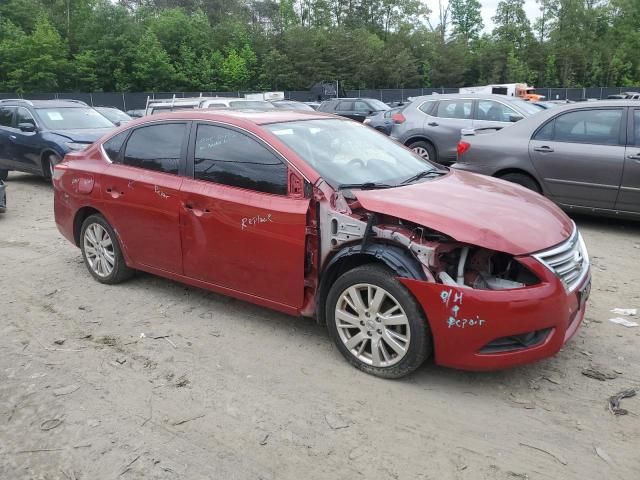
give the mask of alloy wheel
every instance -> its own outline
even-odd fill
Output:
[[[109,234],[103,226],[97,223],[91,223],[85,230],[83,242],[85,256],[90,267],[97,276],[102,277],[108,277],[114,270],[116,259],[113,242]]]
[[[430,160],[430,156],[428,150],[423,147],[418,146],[411,149],[421,157],[427,160]]]
[[[377,367],[389,367],[401,361],[408,351],[410,342],[410,330],[409,321],[399,302],[388,292],[379,286],[368,284],[357,284],[346,289],[340,296],[336,305],[335,320],[339,337],[349,352],[363,363]]]

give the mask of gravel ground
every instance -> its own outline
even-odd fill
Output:
[[[0,471],[1,479],[204,479],[440,479],[640,479],[640,395],[621,401],[630,414],[616,417],[607,408],[607,398],[626,388],[640,388],[640,328],[628,328],[608,322],[613,307],[640,308],[640,223],[576,217],[593,259],[593,288],[585,323],[574,339],[554,358],[529,366],[493,373],[466,373],[427,364],[412,376],[395,382],[378,379],[351,368],[331,343],[324,328],[307,319],[297,319],[143,273],[119,286],[108,287],[95,282],[83,266],[79,250],[62,238],[53,223],[51,187],[35,177],[13,173],[8,182],[9,211],[0,216]],[[599,381],[580,373],[591,366],[615,378]]]

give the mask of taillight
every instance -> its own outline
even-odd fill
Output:
[[[402,113],[398,112],[398,113],[393,114],[391,118],[394,123],[399,124],[403,123],[407,120],[406,119]]]
[[[462,141],[459,141],[457,145],[457,153],[459,157],[469,150],[470,146],[470,144],[466,142]]]

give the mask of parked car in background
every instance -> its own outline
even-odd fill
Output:
[[[472,130],[462,137],[458,149],[458,160],[454,168],[497,177],[516,183],[543,194],[567,210],[640,218],[640,105],[632,100],[605,100],[600,102],[576,103],[545,111],[506,129],[483,134]]]
[[[145,109],[136,109],[132,110],[128,110],[126,113],[133,119],[134,118],[139,118],[145,115]]]
[[[124,123],[131,121],[133,118],[126,113],[114,107],[94,107],[94,109],[111,121],[114,125],[119,126]]]
[[[193,110],[147,117],[131,122],[85,151],[69,154],[54,170],[54,208],[56,224],[66,238],[80,248],[87,269],[97,281],[110,285],[126,280],[135,268],[298,316],[314,316],[326,326],[340,353],[355,367],[383,378],[398,378],[416,369],[433,353],[437,364],[472,370],[499,369],[535,361],[556,354],[577,331],[583,319],[590,289],[590,269],[586,248],[574,223],[551,200],[507,182],[451,169],[443,169],[363,125],[336,116],[300,111],[269,111]],[[114,301],[105,291],[104,301]]]
[[[640,93],[636,92],[622,92],[624,93],[608,95],[607,99],[623,99],[636,100],[640,99]]]
[[[282,109],[295,110],[312,111],[315,109],[310,106],[302,102],[295,101],[291,100],[273,100],[269,102],[277,108]]]
[[[368,126],[388,135],[390,135],[394,122],[393,116],[399,113],[403,110],[403,107],[399,107],[397,108],[393,108],[389,110],[380,112],[376,114],[365,119],[363,123]]]
[[[447,165],[456,161],[456,149],[462,129],[474,127],[504,127],[543,110],[528,102],[515,97],[495,95],[449,94],[416,97],[394,120],[391,137],[407,146],[424,158]]]
[[[114,127],[113,123],[84,102],[73,100],[36,100],[9,99],[0,101],[0,179],[6,179],[9,171],[14,170],[37,174],[49,179],[52,175],[54,165],[61,161],[64,155],[72,151],[83,150]]]
[[[0,213],[4,213],[5,212],[7,207],[6,192],[6,185],[3,180],[0,179]]]
[[[338,115],[362,122],[367,118],[380,112],[390,110],[389,106],[379,100],[367,98],[339,98],[322,102],[317,110],[323,112],[330,113]]]
[[[230,97],[208,97],[178,98],[174,98],[168,99],[160,99],[148,100],[146,111],[146,115],[152,115],[174,111],[200,109],[221,109],[225,108],[236,109],[250,109],[267,110],[276,108],[271,102],[263,100],[254,100],[242,98]]]

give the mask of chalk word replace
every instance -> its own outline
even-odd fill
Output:
[[[252,217],[245,217],[241,219],[241,229],[244,230],[251,226],[256,226],[260,224],[273,222],[272,214],[266,214],[265,216],[259,215]]]
[[[156,185],[155,184],[154,189],[155,193],[164,199],[169,198],[169,195],[167,194],[163,191]]]

